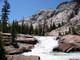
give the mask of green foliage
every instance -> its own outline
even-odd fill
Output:
[[[49,31],[49,32],[57,28],[54,22],[52,24],[51,23],[49,29],[48,27]]]
[[[68,35],[70,33],[68,32],[66,30],[64,35]]]
[[[56,26],[54,22],[53,21],[52,30],[56,29]]]
[[[62,26],[66,24],[62,21],[61,26],[62,24]]]
[[[20,33],[20,26],[18,25],[18,21],[16,20],[15,19],[14,24],[16,33]]]
[[[33,26],[31,22],[30,29],[29,30],[30,34],[33,34],[34,33],[33,28]]]
[[[74,17],[74,13],[73,13],[71,14],[70,14],[68,23],[70,20],[70,19]]]
[[[66,34],[64,35],[68,34],[72,34],[76,35],[77,33],[77,29],[76,31],[75,27],[69,27],[69,31],[64,33]]]
[[[38,35],[38,28],[37,26],[34,30],[34,35]]]
[[[21,29],[21,33],[24,34],[25,33],[24,30],[25,28],[24,23],[24,19],[22,22]]]
[[[11,27],[11,35],[12,39],[10,40],[12,40],[11,44],[16,48],[20,48],[19,47],[15,39],[16,37],[16,32],[14,20]]]
[[[8,32],[7,29],[7,22],[9,13],[10,5],[8,2],[8,0],[5,0],[4,3],[4,5],[2,9],[1,22],[2,20],[2,32],[4,33]]]
[[[0,21],[0,32],[1,30],[1,19]]]
[[[72,34],[77,34],[76,31],[77,30],[73,27],[71,27],[72,31]]]
[[[72,32],[71,28],[69,26],[69,34],[73,33]]]
[[[4,55],[6,55],[4,47],[4,44],[1,37],[1,31],[0,33],[0,60],[7,60],[6,56]]]
[[[58,25],[58,28],[62,26],[60,22]]]
[[[42,25],[39,24],[38,31],[38,35],[42,36],[44,34]]]

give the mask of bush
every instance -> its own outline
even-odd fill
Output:
[[[4,48],[4,44],[1,37],[1,31],[0,33],[0,60],[7,60],[5,55],[6,55],[5,49]]]

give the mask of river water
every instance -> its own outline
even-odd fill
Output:
[[[73,52],[69,53],[57,52],[52,51],[53,49],[54,48],[58,46],[58,39],[57,41],[55,35],[54,37],[50,36],[35,36],[35,38],[40,42],[36,44],[34,48],[33,48],[31,52],[26,52],[21,55],[30,56],[40,56],[40,60],[64,60],[75,59],[79,59],[80,60],[80,52]]]

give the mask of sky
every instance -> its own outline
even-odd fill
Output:
[[[54,9],[52,10],[56,9],[57,6],[61,3],[65,1],[69,1],[67,0],[9,0],[10,6],[11,6],[10,11],[9,15],[10,13],[9,18],[9,22],[12,22],[14,20],[18,20],[18,21],[24,18],[27,18],[33,15],[39,11],[40,9],[49,8]],[[1,1],[0,4],[0,16],[1,14],[1,9],[3,5],[3,1],[2,3],[3,0],[0,0]]]

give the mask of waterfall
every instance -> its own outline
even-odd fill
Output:
[[[51,37],[47,36],[49,37],[44,38],[46,37],[36,37],[34,38],[38,39],[39,43],[35,45],[35,48],[31,50],[33,51],[31,52],[35,52],[46,53],[50,53],[53,49],[53,48],[58,46],[58,40],[57,42],[55,37]]]
[[[75,54],[71,53],[70,54],[67,54],[67,53],[62,53],[62,52],[52,52],[53,48],[54,48],[58,46],[58,41],[56,40],[56,37],[52,37],[52,36],[35,36],[35,37],[40,42],[35,45],[31,52],[24,53],[21,55],[30,56],[30,55],[33,55],[33,56],[40,56],[40,60],[60,60],[61,59],[61,60],[67,60],[70,59],[72,57],[73,58],[73,57],[76,58],[75,56]],[[80,52],[79,55],[77,56],[77,58],[80,58],[79,55],[80,55]],[[76,54],[77,55],[77,54]],[[72,55],[73,55],[73,56]],[[64,57],[63,57],[64,56]],[[67,56],[67,57],[66,57]]]

